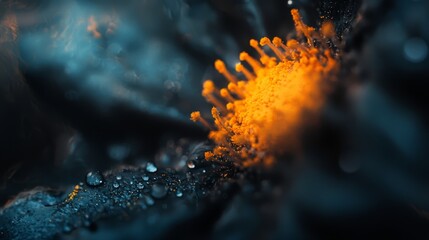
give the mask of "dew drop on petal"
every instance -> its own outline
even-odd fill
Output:
[[[104,177],[103,176],[100,172],[96,171],[94,172],[89,172],[86,177],[86,183],[90,186],[97,186],[101,185],[104,181]]]
[[[428,46],[424,40],[420,38],[410,38],[405,42],[404,47],[404,54],[406,59],[411,62],[418,63],[423,61],[427,58],[428,52]]]
[[[187,164],[188,168],[193,169],[195,168],[195,164],[194,161],[191,160],[187,162]]]
[[[153,173],[157,171],[157,167],[152,163],[148,162],[150,163],[147,163],[146,167],[146,171],[151,172],[149,173]]]
[[[161,199],[162,198],[166,196],[167,192],[167,191],[164,185],[158,184],[156,184],[152,186],[151,195],[155,198]]]
[[[151,206],[155,204],[155,203],[154,199],[149,196],[145,196],[145,200],[147,205]]]

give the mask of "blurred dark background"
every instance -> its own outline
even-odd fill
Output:
[[[158,159],[169,145],[185,138],[195,142],[206,140],[207,131],[188,121],[189,112],[200,109],[208,117],[210,107],[200,95],[202,80],[210,78],[220,82],[221,78],[212,67],[214,60],[220,58],[233,67],[241,51],[249,49],[248,42],[250,38],[279,36],[285,38],[294,28],[289,9],[298,8],[307,24],[313,26],[320,24],[321,16],[334,22],[342,46],[341,69],[336,86],[324,108],[320,125],[305,132],[303,154],[289,164],[289,157],[280,159],[276,170],[257,170],[270,184],[260,183],[263,190],[249,194],[247,185],[240,186],[242,190],[229,204],[210,234],[213,238],[230,239],[256,238],[329,239],[360,239],[380,235],[394,239],[426,239],[429,235],[429,221],[425,210],[429,210],[429,128],[428,124],[429,30],[429,1],[383,0],[310,1],[306,0],[281,1],[243,0],[202,1],[198,0],[126,1],[47,0],[27,1],[6,0],[0,2],[0,199],[2,205],[18,193],[39,186],[61,189],[76,183],[92,170],[104,171],[123,165],[136,165],[149,159]],[[89,19],[96,21],[97,29],[88,31]]]

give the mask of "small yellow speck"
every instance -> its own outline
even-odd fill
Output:
[[[68,196],[67,200],[65,201],[69,202],[73,200],[77,195],[80,190],[81,189],[79,185],[75,185],[74,189],[73,190]]]

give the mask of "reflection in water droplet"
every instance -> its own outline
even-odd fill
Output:
[[[100,172],[96,171],[97,172],[89,172],[86,177],[86,183],[90,186],[98,186],[102,184],[104,180],[104,178],[102,174]]]
[[[183,195],[183,193],[179,188],[176,192],[176,196],[178,197],[182,197]]]
[[[121,180],[123,178],[121,177],[123,176],[120,175],[116,176],[117,181],[118,180]]]
[[[115,182],[114,181],[113,186],[114,188],[118,188],[119,187],[119,183]]]
[[[192,169],[195,168],[195,164],[194,161],[191,160],[187,162],[187,164],[188,168]]]
[[[142,183],[138,183],[137,186],[138,189],[143,189],[144,188],[144,184]]]
[[[153,173],[157,171],[157,167],[152,163],[148,162],[150,163],[147,163],[146,168],[147,171],[151,173]]]
[[[158,184],[154,184],[152,187],[151,195],[154,197],[159,199],[165,197],[167,193],[167,191],[164,185]]]
[[[147,175],[143,176],[142,178],[144,181],[148,181],[149,180],[149,176],[145,176]]]

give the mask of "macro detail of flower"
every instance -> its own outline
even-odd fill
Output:
[[[429,81],[429,2],[421,0],[279,0],[273,1],[257,0],[0,0],[0,240],[17,240],[218,239],[429,239],[429,114],[427,106]]]
[[[214,106],[211,112],[214,120],[214,126],[209,125],[199,112],[193,112],[190,117],[194,121],[199,121],[211,130],[209,138],[215,142],[217,146],[212,152],[206,152],[206,159],[228,155],[238,160],[245,165],[250,165],[262,162],[267,165],[272,165],[275,155],[281,154],[287,151],[296,151],[299,147],[300,140],[299,131],[301,125],[317,114],[324,102],[324,97],[340,66],[337,52],[334,43],[338,45],[334,28],[331,22],[324,22],[320,29],[309,27],[303,22],[297,9],[291,11],[296,30],[296,38],[288,39],[285,43],[278,37],[274,37],[272,41],[266,36],[259,41],[252,39],[249,44],[259,54],[259,58],[254,58],[244,51],[240,55],[241,63],[237,63],[235,70],[243,75],[232,74],[221,60],[215,61],[215,67],[219,73],[223,75],[228,82],[227,87],[218,89],[210,79],[204,82],[202,94]],[[262,47],[269,48],[265,51]]]

